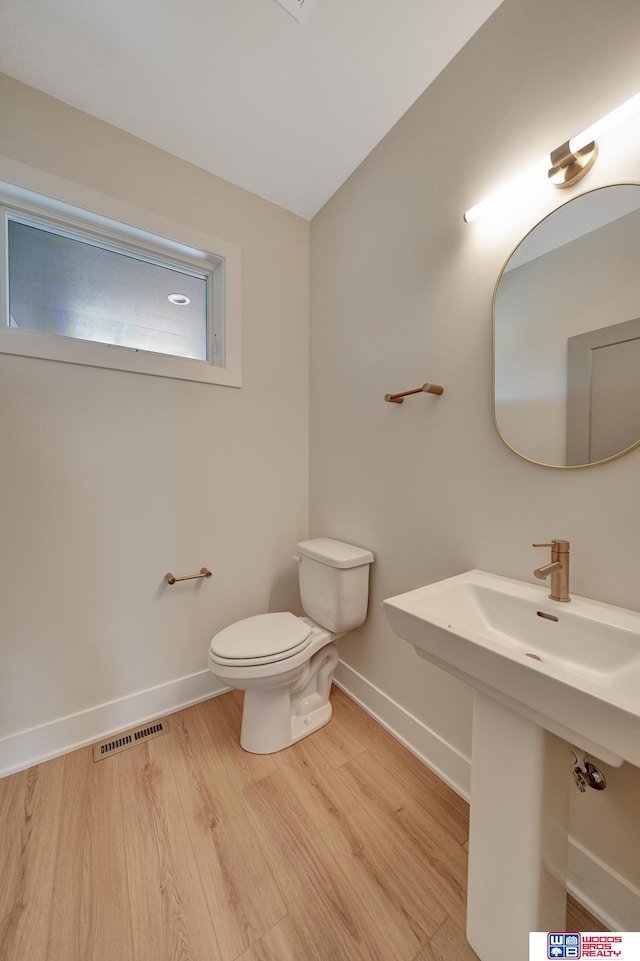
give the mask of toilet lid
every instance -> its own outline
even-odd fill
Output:
[[[210,649],[212,654],[228,662],[240,663],[250,661],[254,663],[262,663],[291,656],[308,645],[311,634],[311,627],[300,618],[289,612],[280,612],[257,615],[236,622],[214,636]]]

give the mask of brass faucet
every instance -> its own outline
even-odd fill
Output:
[[[554,539],[549,543],[534,543],[533,547],[551,547],[551,563],[534,570],[534,575],[538,578],[543,580],[551,574],[551,590],[549,596],[553,600],[561,602],[569,602],[569,570],[570,544],[569,540]]]

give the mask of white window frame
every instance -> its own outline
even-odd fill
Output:
[[[128,223],[4,181],[0,181],[0,352],[9,354],[234,387],[240,387],[240,251],[235,245],[190,230],[179,224],[163,221],[163,234],[156,232],[150,222],[158,220],[135,208],[135,222]],[[67,232],[108,248],[117,247],[135,256],[208,275],[207,331],[207,360],[197,360],[141,349],[135,349],[24,329],[10,326],[7,273],[7,215],[14,215],[16,220]]]

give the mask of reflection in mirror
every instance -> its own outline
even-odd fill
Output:
[[[549,215],[523,239],[503,268],[494,293],[494,416],[500,436],[515,452],[528,459],[548,466],[573,467],[605,461],[640,443],[640,184],[626,184],[600,188],[573,199]]]

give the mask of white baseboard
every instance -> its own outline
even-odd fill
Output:
[[[229,690],[218,683],[208,669],[119,699],[98,705],[94,707],[0,739],[0,778],[61,755],[165,714],[173,712]]]
[[[470,760],[440,736],[352,668],[339,660],[334,677],[334,682],[340,688],[456,792],[468,801],[470,790]]]
[[[575,840],[570,837],[569,844],[568,887],[570,894],[600,920],[611,931],[640,931],[640,890],[591,853]]]
[[[465,800],[469,802],[471,761],[426,725],[352,668],[340,660],[333,680],[340,688]],[[612,931],[640,931],[640,891],[606,864],[597,858],[570,836],[569,842],[568,889],[570,894]]]

